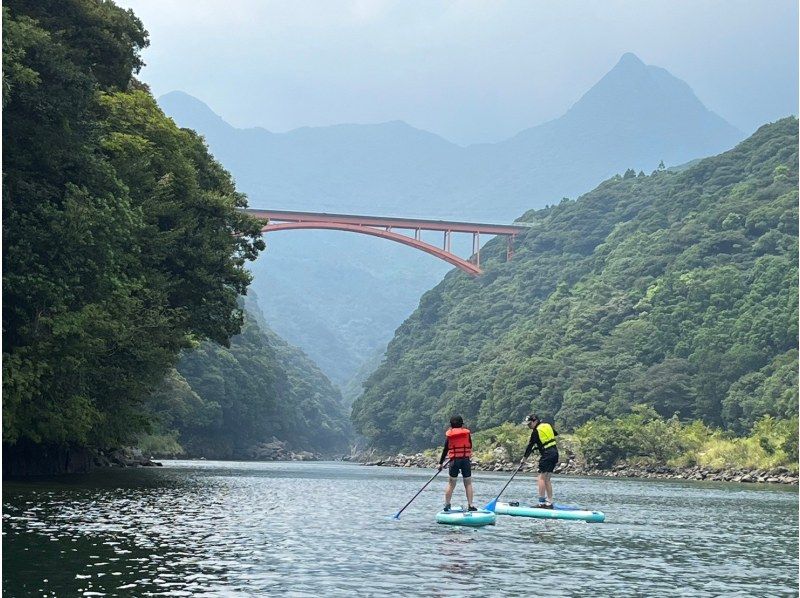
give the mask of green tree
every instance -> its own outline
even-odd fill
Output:
[[[250,280],[243,264],[264,246],[258,236],[259,224],[236,211],[245,201],[196,135],[176,128],[132,78],[141,66],[140,52],[147,44],[146,33],[137,17],[109,2],[74,0],[67,2],[13,0],[4,4],[3,77],[3,291],[4,295],[3,440],[10,446],[17,442],[113,445],[148,427],[149,416],[141,406],[184,349],[203,337],[226,343],[243,321],[235,301]]]

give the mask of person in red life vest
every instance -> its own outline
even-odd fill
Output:
[[[446,438],[437,469],[442,470],[445,457],[449,457],[449,479],[445,494],[445,501],[444,512],[451,510],[451,499],[460,472],[462,476],[468,503],[468,511],[474,511],[478,510],[473,506],[473,491],[471,477],[471,467],[472,443],[470,430],[464,427],[463,418],[459,415],[450,418],[450,428],[445,432]]]
[[[545,508],[553,508],[553,491],[551,481],[551,476],[559,460],[559,455],[555,438],[558,434],[550,424],[541,421],[537,415],[532,414],[525,417],[524,423],[532,432],[523,457],[527,460],[535,445],[540,453],[540,457],[538,470],[539,474],[537,486],[538,492],[538,507]]]

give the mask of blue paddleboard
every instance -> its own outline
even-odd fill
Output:
[[[440,511],[436,516],[436,521],[441,524],[477,527],[495,524],[496,518],[496,513],[487,510],[467,511],[460,508],[454,508],[449,511]]]
[[[505,515],[546,519],[579,520],[589,522],[604,522],[605,516],[603,512],[576,509],[572,508],[556,507],[552,509],[536,507],[525,505],[512,506],[508,503],[497,502],[495,510],[496,514]]]

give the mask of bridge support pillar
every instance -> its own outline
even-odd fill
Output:
[[[507,238],[507,262],[512,260],[514,253],[514,248],[513,244],[515,235],[508,235]]]
[[[444,231],[443,249],[448,252],[450,252],[451,242],[451,231],[449,230]]]
[[[480,266],[480,232],[476,231],[477,232],[473,232],[473,244],[472,253],[474,257],[474,263],[478,266]]]

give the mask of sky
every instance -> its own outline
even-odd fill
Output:
[[[488,0],[116,0],[121,6],[133,9],[150,33],[151,46],[142,53],[147,66],[139,74],[157,96],[178,89],[199,98],[235,127],[261,126],[277,133],[305,126],[402,120],[461,144],[497,141],[561,115],[629,51],[648,64],[663,67],[689,84],[705,105],[748,134],[762,124],[798,112],[798,4],[796,0]]]

